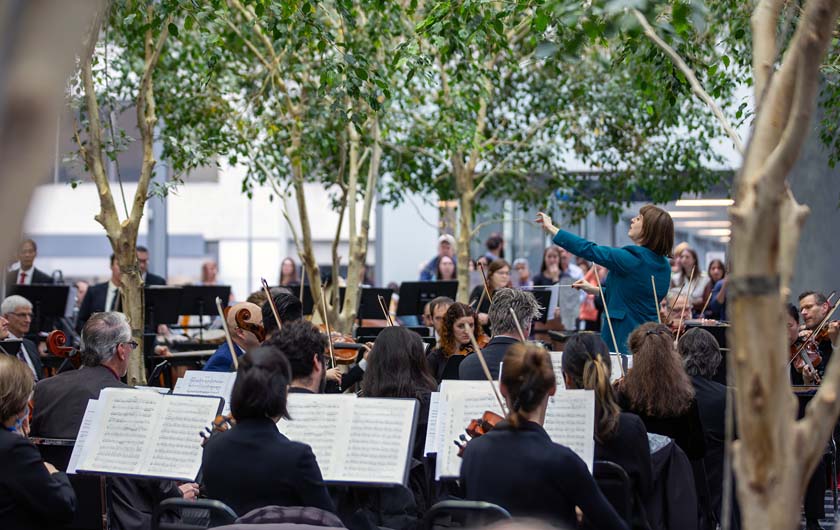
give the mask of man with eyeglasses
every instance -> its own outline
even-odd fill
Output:
[[[93,314],[84,325],[81,336],[81,368],[61,373],[36,384],[34,394],[34,411],[31,427],[31,436],[50,438],[76,439],[89,399],[98,399],[101,389],[114,387],[123,388],[129,387],[119,379],[126,375],[130,354],[138,345],[132,338],[130,326],[125,315],[118,312],[102,312]],[[124,529],[150,528],[153,508],[166,498],[180,496],[194,498],[198,486],[191,483],[178,487],[175,482],[166,480],[139,480],[123,478],[108,478],[111,489],[111,507],[112,527]]]
[[[25,298],[18,295],[12,295],[4,299],[0,307],[0,313],[4,319],[8,321],[8,339],[22,340],[21,348],[17,355],[19,359],[26,363],[32,371],[36,382],[43,377],[43,368],[38,350],[35,344],[24,336],[29,332],[33,316],[33,305]]]

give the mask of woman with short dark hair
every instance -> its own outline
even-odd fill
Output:
[[[491,502],[504,507],[516,517],[533,516],[570,528],[577,528],[576,506],[580,509],[594,529],[623,529],[627,527],[600,491],[583,460],[569,448],[552,442],[542,425],[544,421],[549,398],[556,390],[556,380],[548,352],[532,344],[517,343],[510,347],[505,354],[502,369],[500,389],[510,411],[505,420],[496,425],[490,432],[467,443],[461,468],[461,482],[468,500]]]
[[[610,272],[603,286],[603,293],[606,304],[605,319],[608,314],[611,326],[601,325],[601,336],[609,346],[624,354],[629,354],[627,338],[636,327],[646,322],[656,321],[659,303],[666,294],[670,283],[671,271],[668,259],[673,246],[674,234],[673,220],[667,211],[652,205],[645,205],[631,221],[628,235],[634,244],[618,248],[598,245],[553,225],[550,216],[538,212],[536,222],[542,225],[545,231],[553,236],[553,242],[575,255],[606,267]],[[600,297],[598,287],[580,279],[572,286]],[[616,334],[614,345],[610,329]],[[656,296],[651,281],[653,277]]]
[[[0,432],[0,508],[3,528],[13,530],[59,526],[72,520],[76,507],[76,496],[67,476],[48,463],[44,462],[38,450],[25,436],[25,424],[29,411],[28,403],[32,396],[34,385],[33,375],[28,366],[13,356],[0,354],[0,418],[3,428]]]
[[[287,417],[287,397],[291,374],[289,363],[280,351],[272,347],[262,346],[242,356],[231,396],[231,412],[236,423],[230,430],[211,437],[205,444],[202,463],[204,489],[208,497],[222,501],[240,515],[264,506],[312,506],[333,512],[334,507],[325,487],[320,469],[311,448],[305,444],[291,441],[279,432],[276,424],[282,418]]]

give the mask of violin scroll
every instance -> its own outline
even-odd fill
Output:
[[[81,357],[78,351],[72,347],[66,346],[67,342],[67,336],[62,330],[54,330],[46,337],[46,345],[48,352],[58,357],[69,359],[74,368],[78,369],[81,365]]]
[[[239,328],[253,333],[259,342],[265,341],[266,333],[263,326],[249,321],[252,316],[251,311],[246,308],[240,308],[233,317],[236,323]]]

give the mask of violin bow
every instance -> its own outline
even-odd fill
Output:
[[[475,350],[475,353],[478,357],[484,373],[500,406],[501,413],[506,416],[507,411],[503,401],[499,393],[482,352],[476,340],[474,333],[471,330],[469,333],[471,342]]]
[[[488,280],[485,271],[483,263],[479,262],[478,265],[480,269],[482,276],[483,280],[484,290],[489,301],[492,305],[492,296],[489,290]],[[478,310],[478,308],[475,309]],[[480,307],[480,302],[479,305]]]
[[[270,291],[268,284],[265,278],[261,278],[261,281],[264,292],[266,295],[274,317],[277,324],[278,330],[282,329],[282,326],[278,311],[273,298]]]
[[[601,283],[597,270],[595,276],[600,297],[605,313],[606,319],[612,340],[616,353],[620,355],[620,352],[617,345],[617,342],[611,322],[609,312]],[[622,377],[626,375],[623,363],[619,357],[619,362],[622,373]]]
[[[299,299],[301,302],[302,305],[303,303],[304,285],[305,282],[306,270],[305,266],[302,265],[301,270],[301,281],[300,286]]]
[[[675,339],[675,346],[677,345],[680,338],[682,326],[684,321],[685,311],[685,307],[682,308],[680,315],[680,319]],[[692,279],[690,279],[688,283],[689,287],[687,295],[686,304],[688,304],[688,307],[691,308],[691,287]],[[679,297],[675,302],[675,304],[679,299]]]
[[[509,310],[512,316],[518,332],[521,340],[523,343],[527,342],[522,328],[520,324],[516,314],[513,308],[509,306]]]
[[[685,287],[686,283],[683,283],[683,284],[678,292],[677,296],[674,300],[678,300],[682,292]],[[672,313],[673,307],[672,305],[670,308],[669,306],[669,311],[666,317],[666,322],[670,321],[671,311]],[[690,283],[693,278],[694,271],[694,267],[693,266],[690,277],[689,282]]]
[[[388,322],[389,327],[393,327],[394,325],[393,321],[390,316],[390,313],[386,310],[384,302],[384,297],[381,295],[377,295],[378,302],[385,317],[386,322]]]
[[[332,341],[330,328],[328,319],[327,310],[325,290],[324,286],[322,284],[321,288],[321,292],[323,316],[325,326],[327,334],[330,356],[332,367],[336,367],[334,352]]]
[[[658,322],[660,324],[662,323],[661,318],[661,313],[659,305],[659,300],[655,284],[655,279],[653,275],[651,275],[651,282],[654,296],[655,308],[657,316]],[[597,269],[595,274],[598,274]]]
[[[702,309],[701,308],[700,317],[698,317],[702,319],[705,318],[704,315],[705,311],[707,308],[710,302],[712,294],[711,290],[710,292],[706,299]]]
[[[226,318],[223,311],[221,298],[216,297],[216,305],[218,313],[221,319],[226,339],[230,350],[234,368],[235,371],[238,370],[238,357],[236,353],[235,347],[231,337]]]
[[[835,312],[840,304],[840,300],[839,298],[832,308],[826,315],[817,327],[811,334],[808,339],[804,340],[802,344],[792,358],[788,362],[789,365],[797,355],[799,356],[813,336],[816,337],[822,329],[829,321],[831,317]]]

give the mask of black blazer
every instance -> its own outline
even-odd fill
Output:
[[[149,272],[147,272],[145,279],[145,286],[166,286],[166,280],[162,277]]]
[[[33,268],[31,284],[53,284],[54,282],[52,276],[34,267]],[[16,284],[20,274],[20,270],[15,270],[7,273],[6,284],[7,293],[11,286]]]
[[[34,394],[34,409],[31,427],[32,436],[54,438],[75,439],[77,435],[89,399],[98,399],[100,391],[105,388],[116,387],[122,388],[127,386],[115,377],[114,373],[104,366],[84,367],[77,370],[71,370],[43,380],[36,384]]]
[[[700,376],[691,376],[703,428],[706,451],[704,461],[711,506],[719,516],[722,502],[722,489],[724,473],[725,434],[726,386]]]
[[[311,448],[305,444],[291,441],[280,433],[272,419],[243,419],[233,428],[210,438],[205,445],[202,459],[203,481],[202,486],[207,497],[221,501],[229,506],[240,516],[256,508],[272,505],[285,506],[311,506],[334,512],[335,508],[324,484],[321,472]]]
[[[461,468],[461,479],[466,499],[495,503],[507,509],[514,517],[537,517],[570,528],[577,528],[575,506],[579,506],[592,525],[600,530],[628,528],[603,495],[583,461],[567,447],[553,443],[543,428],[535,423],[527,422],[518,429],[514,429],[506,422],[502,422],[486,435],[472,440],[467,444]]]
[[[22,346],[25,348],[26,352],[34,367],[37,375],[36,382],[41,380],[43,377],[43,367],[37,347],[33,341],[24,338]]]
[[[109,282],[106,281],[89,287],[80,305],[76,320],[76,331],[80,333],[86,322],[93,313],[106,311],[105,307]]]
[[[72,520],[76,507],[76,495],[65,473],[50,474],[45,467],[39,451],[26,438],[3,429],[0,432],[0,467],[3,471],[0,475],[0,520],[4,529],[10,530],[60,527]]]
[[[498,380],[500,365],[508,348],[513,344],[520,342],[519,340],[511,337],[503,336],[495,336],[490,341],[482,350],[482,351],[490,372],[494,380]],[[470,353],[461,363],[459,367],[459,380],[483,380],[486,378],[477,355]]]

